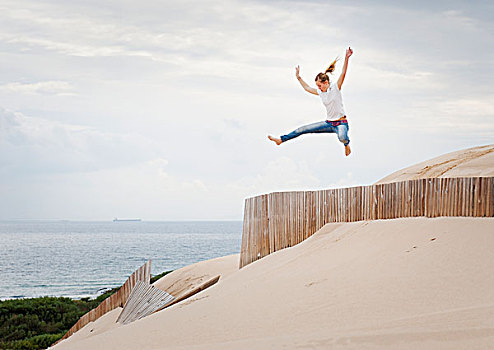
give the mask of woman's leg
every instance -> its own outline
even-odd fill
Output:
[[[336,127],[339,141],[343,143],[345,147],[345,155],[348,156],[351,152],[350,146],[349,145],[350,141],[348,135],[348,128],[349,130],[348,124],[341,124]]]
[[[337,132],[335,127],[325,121],[321,121],[323,122],[318,122],[303,126],[298,128],[287,135],[283,135],[279,138],[271,137],[273,136],[268,136],[269,139],[279,145],[284,142],[297,137],[303,134],[310,133],[335,133]]]
[[[348,135],[348,129],[349,129],[347,124],[341,124],[336,127],[337,131],[337,135],[340,142],[342,142],[345,146],[349,144],[350,142]]]
[[[336,131],[330,124],[325,121],[321,121],[323,122],[318,122],[307,125],[300,127],[288,134],[280,136],[281,141],[284,142],[297,137],[303,134],[312,133],[331,133]]]
[[[338,137],[339,141],[343,143],[345,147],[345,154],[346,156],[350,155],[351,151],[349,144],[350,142],[348,135],[348,130],[349,128],[347,123],[343,123],[335,127],[331,125],[331,123],[323,121],[300,127],[290,133],[286,135],[283,135],[279,138],[275,138],[271,136],[268,136],[269,139],[279,145],[284,142],[297,137],[303,134],[310,133],[336,133]]]

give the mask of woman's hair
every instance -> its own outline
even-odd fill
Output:
[[[340,58],[336,58],[328,67],[325,71],[324,73],[320,73],[316,76],[315,81],[319,81],[318,80],[322,82],[329,81],[329,77],[327,74],[328,72],[332,74],[335,69],[336,65],[336,63],[339,59]]]

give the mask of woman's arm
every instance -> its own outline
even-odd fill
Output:
[[[338,80],[337,85],[338,83],[338,88],[341,90],[342,85],[346,75],[349,58],[353,53],[353,51],[350,47],[346,50],[345,61],[343,67],[342,72]]]
[[[299,74],[300,68],[298,65],[296,68],[296,76],[299,82],[304,89],[305,90],[310,93],[313,94],[318,95],[317,90],[311,87],[301,78]]]

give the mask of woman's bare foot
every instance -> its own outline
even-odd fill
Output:
[[[278,145],[280,145],[282,142],[282,140],[278,138],[273,137],[269,135],[268,134],[268,139],[274,142]]]
[[[348,156],[350,155],[351,151],[350,147],[351,146],[347,145],[345,147],[345,155]]]

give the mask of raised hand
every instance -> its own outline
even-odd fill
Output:
[[[353,53],[353,50],[349,47],[346,51],[346,56],[347,60]]]
[[[297,80],[300,76],[299,74],[300,70],[300,69],[299,65],[296,67],[295,67]]]
[[[338,83],[338,88],[341,90],[342,85],[344,81],[346,75],[349,58],[353,53],[353,51],[349,46],[347,50],[346,49],[345,61],[343,67],[342,72],[338,80],[337,85]]]

